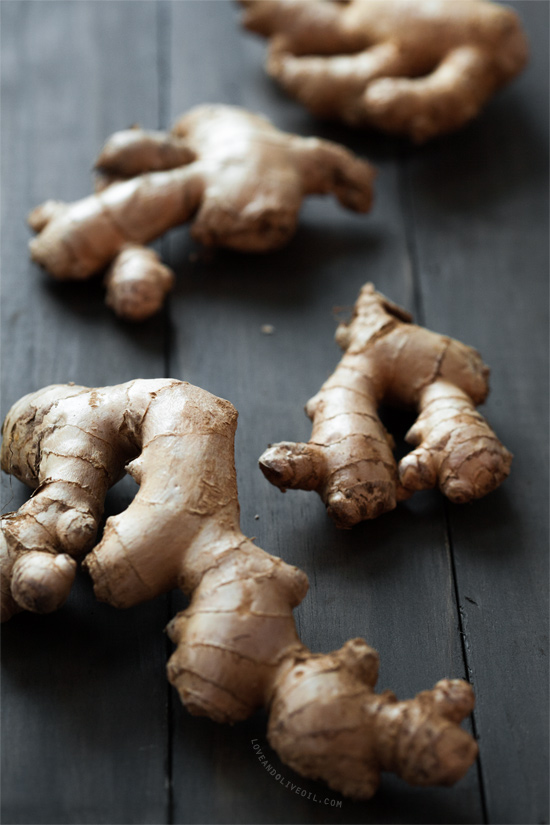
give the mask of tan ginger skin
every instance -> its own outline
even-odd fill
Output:
[[[271,40],[266,70],[289,92],[316,116],[340,119],[353,126],[366,126],[409,137],[418,143],[458,129],[477,115],[493,93],[519,73],[526,63],[528,52],[527,42],[518,17],[512,10],[484,0],[351,0],[345,3],[326,0],[240,0],[245,9],[243,21],[247,28]]]
[[[302,200],[308,195],[332,193],[347,209],[366,213],[371,206],[374,169],[342,147],[327,141],[288,134],[276,129],[267,119],[233,106],[211,105],[197,107],[179,119],[170,133],[152,132],[136,128],[114,134],[106,143],[97,161],[100,192],[71,204],[49,201],[32,210],[28,223],[39,235],[29,243],[32,258],[58,280],[85,279],[110,265],[106,276],[107,302],[120,317],[139,321],[158,311],[173,283],[173,273],[161,264],[157,254],[144,246],[171,228],[193,219],[191,235],[205,246],[222,246],[245,252],[257,252],[275,249],[285,244],[295,232]]]
[[[284,491],[288,489],[317,490],[337,526],[345,529],[395,508],[397,501],[408,498],[416,491],[438,487],[453,503],[467,502],[490,493],[508,476],[512,457],[475,408],[487,398],[489,371],[476,351],[458,341],[412,324],[410,315],[375,290],[372,284],[366,284],[361,291],[350,323],[339,325],[335,337],[345,353],[333,374],[305,407],[314,425],[309,443],[280,442],[271,446],[260,458],[260,467],[270,481]],[[381,403],[417,409],[418,417],[405,439],[416,448],[396,465],[392,450],[393,440],[378,418],[377,409]]]
[[[381,770],[395,771],[412,785],[450,784],[461,778],[477,755],[477,744],[459,725],[474,707],[473,690],[465,681],[444,679],[412,700],[398,702],[391,690],[375,695],[379,655],[361,639],[349,640],[340,650],[327,654],[312,654],[298,639],[292,612],[307,593],[307,575],[255,546],[240,530],[234,452],[237,411],[227,402],[184,382],[169,380],[137,380],[116,386],[96,389],[56,384],[21,399],[10,409],[4,425],[1,467],[36,489],[34,495],[18,512],[5,516],[3,559],[3,619],[20,609],[46,612],[56,608],[68,595],[76,565],[73,557],[92,548],[106,490],[127,470],[141,485],[128,510],[107,520],[103,538],[85,559],[98,598],[117,607],[129,607],[177,586],[191,596],[190,606],[171,621],[167,632],[177,647],[168,664],[168,677],[191,713],[230,723],[245,719],[261,706],[270,708],[268,738],[282,760],[304,776],[323,779],[333,788],[355,798],[369,798],[378,786]]]

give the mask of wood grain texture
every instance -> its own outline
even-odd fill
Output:
[[[547,512],[548,400],[546,379],[548,368],[548,3],[522,3],[517,6],[529,33],[532,54],[530,64],[518,81],[490,104],[486,116],[429,151],[409,155],[405,169],[412,237],[426,323],[477,346],[492,369],[491,394],[483,412],[515,457],[510,478],[495,494],[467,508],[447,505],[449,528],[456,566],[458,598],[470,674],[478,698],[475,715],[489,822],[544,822],[548,814],[548,567]],[[525,791],[518,795],[518,776]]]
[[[315,651],[334,649],[351,637],[362,636],[381,654],[380,689],[389,688],[405,699],[445,676],[469,676],[477,692],[474,724],[481,751],[480,761],[454,789],[413,789],[389,775],[374,800],[357,804],[293,773],[268,749],[264,712],[232,728],[188,716],[163,675],[169,648],[161,628],[185,603],[180,593],[122,613],[96,603],[84,576],[65,608],[51,617],[18,616],[3,628],[2,816],[5,823],[539,823],[548,822],[547,722],[547,451],[547,149],[548,5],[544,2],[516,2],[532,41],[532,61],[525,75],[493,101],[480,119],[461,132],[418,149],[393,139],[316,121],[277,88],[263,72],[264,43],[239,29],[237,6],[227,0],[125,2],[2,0],[2,287],[3,415],[18,396],[47,383],[71,380],[90,385],[165,375],[188,380],[232,401],[240,412],[236,454],[243,530],[265,549],[305,569],[311,589],[295,616],[303,639]],[[349,213],[327,198],[310,199],[304,206],[299,231],[288,247],[269,256],[200,251],[184,228],[173,231],[158,246],[178,278],[165,313],[138,327],[116,321],[104,306],[101,284],[55,285],[28,260],[25,215],[46,197],[74,199],[88,193],[91,162],[108,133],[133,123],[164,128],[189,107],[204,102],[234,103],[267,114],[281,129],[338,140],[378,166],[375,210],[367,217]],[[380,519],[345,532],[335,530],[314,493],[290,492],[283,497],[259,472],[256,459],[270,441],[307,439],[311,427],[302,409],[341,357],[333,339],[337,317],[349,310],[365,280],[414,312],[419,322],[478,347],[492,368],[492,393],[484,411],[515,457],[511,479],[495,494],[467,507],[449,507],[437,493],[424,493]],[[22,486],[3,478],[3,501],[11,511],[25,499]],[[260,765],[250,740],[257,739],[284,780],[278,782]],[[134,488],[127,482],[110,495],[109,513],[128,503]],[[390,412],[390,425],[403,435],[411,417]],[[260,332],[265,323],[276,328],[271,336]]]

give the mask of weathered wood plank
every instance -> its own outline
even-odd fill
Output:
[[[106,135],[139,119],[156,126],[159,108],[155,3],[11,2],[0,3],[2,19],[2,338],[3,372],[2,415],[19,396],[49,383],[72,381],[89,385],[104,385],[134,378],[160,376],[164,371],[163,318],[158,318],[139,328],[117,322],[104,304],[100,283],[56,285],[28,260],[26,213],[45,198],[76,199],[89,193],[91,164]],[[164,822],[167,803],[165,768],[167,735],[164,626],[166,618],[165,600],[122,614],[94,601],[89,582],[82,577],[65,607],[52,617],[16,616],[2,629],[2,820],[9,823]],[[5,509],[16,509],[28,495],[26,489],[4,477],[2,500]],[[133,494],[132,484],[124,484],[111,495],[108,511],[121,509]]]
[[[170,119],[201,101],[233,103],[266,113],[282,128],[339,139],[378,163],[377,206],[371,217],[351,215],[327,199],[312,200],[304,206],[301,227],[287,249],[261,257],[220,252],[204,255],[190,242],[187,229],[173,234],[168,255],[179,280],[170,307],[174,336],[169,372],[230,399],[240,411],[237,454],[243,529],[261,546],[308,571],[312,591],[296,613],[304,641],[317,651],[336,648],[350,637],[363,636],[382,654],[380,688],[391,687],[404,699],[447,675],[464,676],[464,670],[444,516],[439,496],[426,495],[398,512],[344,534],[333,529],[315,495],[295,492],[282,496],[260,476],[256,460],[269,441],[308,438],[310,428],[302,407],[335,366],[340,354],[332,342],[335,326],[333,307],[353,304],[360,286],[369,279],[396,300],[412,308],[414,289],[401,203],[399,169],[400,143],[375,136],[353,135],[345,129],[319,124],[284,97],[262,72],[264,45],[239,31],[235,7],[224,2],[168,4],[172,40]],[[265,720],[262,715],[232,729],[189,718],[174,695],[173,764],[174,822],[313,822],[322,821],[349,822],[481,822],[480,798],[475,767],[455,790],[410,789],[397,779],[386,778],[378,798],[365,805],[344,800],[342,808],[326,808],[324,798],[340,798],[322,784],[304,781],[273,758],[282,776],[317,795],[321,804],[305,800],[273,780],[258,762],[249,740],[256,738],[266,748]],[[273,336],[261,335],[262,323],[276,327]],[[189,253],[198,251],[198,261],[189,260]]]
[[[466,507],[447,507],[468,661],[477,696],[476,717],[488,821],[496,823],[548,822],[548,431],[548,10],[548,3],[524,2],[514,4],[524,20],[531,43],[531,62],[523,76],[490,104],[484,116],[461,133],[410,155],[407,170],[412,226],[426,323],[476,346],[492,369],[492,391],[484,411],[497,433],[515,456],[509,481],[489,498]]]

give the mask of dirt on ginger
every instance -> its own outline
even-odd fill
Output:
[[[269,447],[260,458],[260,467],[269,481],[284,491],[288,489],[317,490],[338,528],[350,528],[362,520],[374,518],[396,507],[396,502],[410,497],[416,491],[437,487],[455,504],[482,497],[499,486],[509,473],[512,456],[475,408],[487,398],[489,370],[475,350],[458,341],[412,324],[411,316],[375,290],[371,283],[362,288],[350,322],[340,324],[335,337],[345,353],[335,371],[305,408],[314,426],[308,443],[280,442]],[[376,413],[381,403],[418,410],[418,418],[405,439],[416,448],[396,464],[393,454],[393,440]]]
[[[76,566],[74,557],[91,550],[85,561],[98,598],[117,607],[130,607],[177,586],[191,597],[190,606],[171,621],[167,631],[176,648],[168,664],[168,676],[189,712],[230,723],[245,719],[263,705],[269,709],[268,739],[283,761],[304,776],[325,780],[334,789],[355,798],[367,799],[376,791],[382,770],[395,772],[412,785],[450,784],[462,777],[477,755],[477,744],[459,725],[474,707],[473,688],[462,680],[445,679],[408,701],[398,701],[391,691],[375,694],[379,655],[361,639],[353,639],[332,654],[311,653],[298,638],[292,611],[306,595],[308,584],[305,573],[256,547],[240,530],[234,451],[237,412],[231,404],[185,382],[163,379],[134,381],[106,388],[54,385],[20,399],[9,412],[3,428],[2,467],[36,490],[18,512],[6,515],[1,566],[3,619],[22,609],[45,613],[58,607],[69,593]],[[108,519],[101,541],[92,549],[106,491],[127,471],[141,486],[126,511]]]
[[[285,244],[295,232],[303,198],[312,194],[333,194],[345,208],[366,213],[372,204],[373,167],[341,146],[318,138],[305,138],[279,131],[265,118],[237,107],[218,105],[199,106],[177,120],[171,132],[151,132],[136,127],[113,135],[106,143],[95,165],[100,173],[97,193],[71,204],[49,200],[30,213],[29,224],[39,235],[29,243],[32,258],[58,280],[84,280],[109,266],[106,276],[107,302],[119,316],[131,320],[143,320],[159,310],[173,284],[173,273],[159,261],[157,254],[144,246],[174,227],[192,220],[191,236],[207,247],[222,246],[245,252],[258,252],[276,249]]]

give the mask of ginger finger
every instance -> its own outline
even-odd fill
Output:
[[[61,201],[49,200],[34,208],[29,214],[27,219],[30,227],[36,232],[41,232],[52,219],[60,217],[67,208],[67,204]]]
[[[12,407],[4,421],[1,465],[3,470],[14,475],[34,489],[33,497],[16,512],[3,515],[3,538],[0,546],[2,586],[2,621],[22,608],[36,612],[49,612],[58,608],[67,598],[76,570],[72,557],[84,554],[93,544],[103,507],[103,500],[108,488],[122,476],[124,470],[117,470],[109,429],[93,422],[93,408],[86,404],[80,415],[82,387],[53,385],[23,398]],[[126,453],[122,439],[118,439],[122,461]]]
[[[356,54],[297,56],[287,51],[284,40],[275,40],[268,54],[267,67],[269,74],[275,77],[287,92],[294,97],[316,116],[324,118],[341,118],[349,123],[361,121],[365,116],[364,107],[358,108],[357,101],[373,81],[381,77],[394,77],[406,73],[407,63],[405,52],[394,42],[381,43]]]
[[[129,320],[139,321],[149,317],[158,311],[163,304],[166,294],[173,288],[174,278],[172,271],[160,263],[159,257],[153,250],[134,244],[125,244],[111,265],[105,277],[105,284],[107,288],[106,304],[114,309],[117,315]]]
[[[296,138],[294,146],[295,161],[299,167],[305,194],[333,194],[344,207],[359,212],[366,212],[372,207],[372,183],[376,173],[372,168],[353,156],[342,147],[336,144],[316,138]]]
[[[406,436],[406,442],[419,446],[399,462],[400,497],[407,497],[415,491],[438,486],[448,499],[456,503],[463,503],[485,495],[496,487],[506,476],[511,459],[489,428],[486,421],[476,410],[472,399],[455,385],[443,380],[436,380],[424,389],[419,400],[419,418]]]
[[[322,54],[327,53],[354,51],[366,47],[363,33],[345,26],[345,20],[337,3],[321,2],[309,0],[287,0],[283,2],[276,0],[238,0],[244,9],[242,23],[247,29],[265,37],[277,36],[277,40],[283,48],[296,56],[313,52]]]
[[[189,163],[196,159],[195,154],[187,144],[184,138],[160,131],[149,131],[136,127],[130,129],[114,133],[104,145],[95,163],[96,170],[123,178],[129,178],[147,172],[169,170]]]
[[[271,446],[260,458],[260,467],[270,482],[282,489],[316,489],[338,527],[349,528],[365,519],[374,518],[394,508],[397,501],[409,497],[415,491],[437,487],[453,502],[466,502],[484,496],[499,486],[509,473],[512,457],[475,408],[487,397],[489,371],[476,351],[461,343],[410,323],[410,317],[367,284],[361,291],[350,323],[340,325],[335,336],[345,353],[335,371],[305,408],[314,425],[309,444],[283,442]],[[377,409],[383,402],[419,410],[419,415],[406,440],[417,448],[402,459],[397,469],[392,453],[393,441],[379,420]]]
[[[380,124],[388,131],[399,133],[407,131],[416,142],[420,143],[442,132],[455,130],[476,116],[494,91],[484,81],[490,66],[485,54],[477,48],[465,46],[451,51],[433,72],[424,77],[410,79],[387,77],[374,80],[366,89],[363,99],[365,115],[374,126]]]
[[[103,268],[116,257],[127,243],[143,244],[151,241],[171,226],[187,220],[196,209],[202,195],[202,182],[192,164],[173,170],[146,174],[110,186],[102,191],[70,205],[50,219],[42,231],[30,243],[31,257],[59,280],[86,279]]]
[[[50,201],[32,211],[28,222],[39,233],[30,245],[31,257],[58,279],[86,279],[115,261],[123,249],[133,248],[131,300],[119,300],[111,289],[107,302],[122,316],[138,321],[158,310],[172,282],[160,265],[149,260],[134,251],[171,229],[194,218],[191,231],[194,238],[207,246],[223,246],[243,251],[264,251],[282,246],[294,234],[303,198],[309,193],[334,192],[344,206],[364,213],[371,207],[373,168],[341,147],[320,140],[309,142],[276,129],[264,118],[233,106],[199,106],[178,120],[169,135],[133,129],[115,134],[106,144],[98,161],[100,175],[96,194],[70,205]],[[323,175],[311,171],[314,165],[303,161],[307,153],[321,162],[330,158],[326,176],[332,179],[319,182]],[[120,261],[106,279],[110,285],[120,282]]]
[[[484,0],[352,0],[342,3],[331,0],[246,0],[243,25],[271,40],[266,70],[314,114],[324,117],[338,117],[350,125],[372,127],[393,133],[407,135],[418,142],[455,130],[476,116],[489,98],[521,71],[527,61],[528,45],[518,17],[512,10]],[[309,38],[304,33],[308,19],[314,21],[314,35]]]
[[[442,679],[432,690],[400,703],[391,691],[375,694],[379,655],[361,639],[353,639],[332,654],[312,654],[299,639],[291,612],[308,592],[306,574],[258,548],[241,533],[234,456],[237,411],[229,403],[185,382],[163,380],[135,380],[115,387],[97,388],[54,386],[21,399],[6,416],[1,466],[38,489],[32,500],[37,518],[44,510],[39,501],[48,495],[51,544],[42,549],[20,529],[7,533],[8,551],[25,576],[24,561],[37,554],[47,558],[82,543],[77,516],[83,501],[96,500],[95,516],[101,510],[106,489],[127,469],[141,486],[126,512],[108,519],[102,540],[85,560],[97,597],[117,607],[129,607],[178,586],[191,596],[189,607],[169,622],[168,633],[176,648],[167,665],[168,676],[189,711],[222,722],[237,722],[264,705],[269,709],[268,739],[283,760],[304,776],[323,779],[336,791],[365,800],[376,791],[382,770],[392,770],[412,784],[450,784],[462,777],[477,755],[477,744],[458,724],[474,709],[472,687],[461,680]],[[3,590],[22,608],[14,579],[2,581]],[[30,609],[50,608],[48,578],[39,601]],[[25,525],[30,513],[23,508],[9,520]],[[58,466],[65,468],[66,486],[46,483],[61,476]],[[70,475],[73,499],[66,495]]]
[[[116,183],[122,183],[130,178],[150,172],[169,170],[189,163],[196,159],[195,153],[190,149],[183,138],[165,132],[144,130],[136,126],[129,129],[114,133],[104,145],[96,161],[94,169],[95,173],[94,190],[97,193]]]

